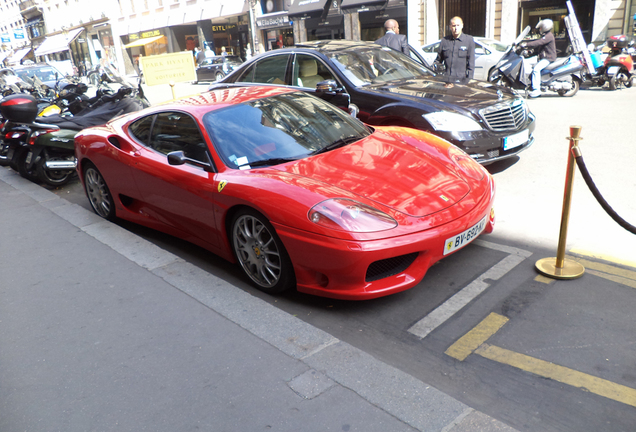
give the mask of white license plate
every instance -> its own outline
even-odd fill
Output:
[[[612,66],[608,68],[607,73],[609,75],[613,75],[617,73],[619,71],[620,67],[618,66]]]
[[[26,165],[30,164],[33,154],[32,152],[28,152],[26,157],[25,159],[25,163]]]
[[[503,149],[504,151],[520,146],[524,144],[528,141],[529,137],[529,133],[528,129],[518,133],[514,135],[507,137],[503,138]]]
[[[446,255],[455,251],[470,243],[482,233],[486,226],[488,216],[484,216],[479,222],[470,228],[463,232],[453,237],[447,239],[445,243],[443,255]]]
[[[12,160],[14,152],[14,149],[12,148],[8,150],[7,156],[7,160]]]

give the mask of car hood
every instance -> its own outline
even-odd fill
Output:
[[[427,154],[392,136],[377,131],[367,138],[339,149],[292,163],[278,166],[276,168],[326,184],[345,192],[360,196],[404,214],[418,217],[430,215],[450,207],[462,200],[471,191],[467,182],[450,169]],[[333,197],[338,196],[338,190],[329,192]]]
[[[388,93],[398,95],[402,101],[406,99],[419,104],[425,103],[439,109],[455,111],[461,111],[461,107],[473,111],[489,106],[500,101],[511,100],[516,97],[513,92],[508,89],[483,81],[471,80],[464,84],[447,82],[442,78],[418,78],[420,79],[398,80],[385,83],[369,85],[362,88],[364,91],[386,95]],[[421,98],[426,98],[425,102]]]

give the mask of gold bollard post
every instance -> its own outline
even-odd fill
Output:
[[[175,82],[171,80],[170,82],[169,80],[169,84],[171,88],[172,94],[172,100],[174,100],[176,99],[174,87],[175,87]]]
[[[570,211],[575,164],[574,157],[574,152],[578,152],[578,141],[580,140],[581,126],[570,126],[570,142],[566,175],[564,197],[559,239],[557,251],[557,257],[544,258],[537,261],[535,265],[537,271],[546,276],[557,279],[574,279],[584,275],[585,269],[580,263],[570,260],[565,260],[565,254],[568,224],[569,223]]]

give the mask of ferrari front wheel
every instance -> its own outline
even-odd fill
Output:
[[[264,216],[253,210],[247,209],[239,212],[234,216],[231,226],[231,242],[234,253],[244,272],[259,289],[265,292],[273,294],[283,292],[295,286],[295,278],[291,261],[282,243],[275,232],[274,228]]]

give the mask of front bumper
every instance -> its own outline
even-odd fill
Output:
[[[513,131],[503,132],[495,132],[488,130],[484,130],[472,132],[433,132],[437,135],[452,143],[466,152],[476,161],[481,164],[485,165],[517,155],[531,146],[534,142],[534,138],[533,134],[536,126],[536,117],[530,112],[527,123],[521,128]],[[524,131],[528,130],[528,140],[523,144],[510,149],[504,150],[504,141],[506,138]]]
[[[431,265],[443,258],[446,240],[463,232],[476,224],[483,218],[488,218],[484,232],[492,232],[494,225],[494,213],[492,209],[494,194],[494,190],[465,215],[446,224],[431,229],[402,236],[370,241],[351,241],[317,235],[285,226],[274,225],[291,258],[296,276],[298,291],[314,295],[345,300],[366,300],[393,294],[411,288],[420,282]]]

